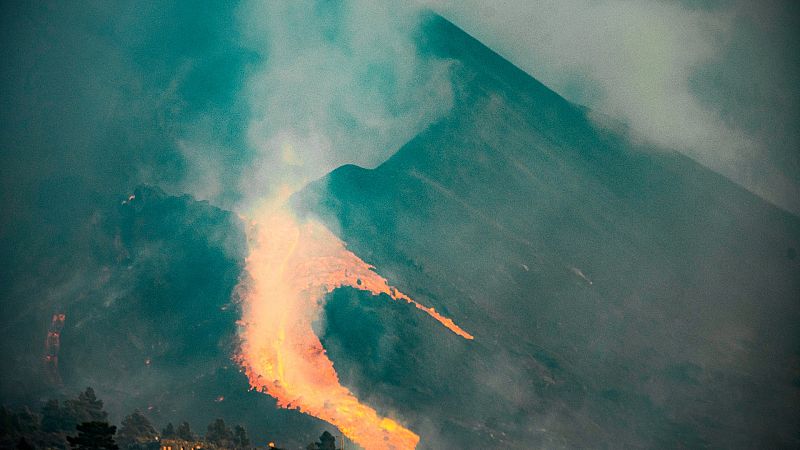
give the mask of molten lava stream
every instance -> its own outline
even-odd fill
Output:
[[[420,437],[393,420],[379,416],[375,410],[363,404],[346,388],[341,385],[331,362],[312,328],[312,324],[319,316],[326,294],[344,285],[378,294],[386,294],[395,300],[405,301],[424,311],[459,336],[472,340],[471,335],[431,308],[425,307],[392,287],[366,263],[345,248],[345,244],[318,221],[299,222],[287,209],[258,216],[249,232],[251,247],[245,265],[250,278],[243,286],[242,348],[238,357],[253,388],[275,397],[282,408],[294,408],[331,423],[352,440],[367,450],[396,450],[415,449]]]

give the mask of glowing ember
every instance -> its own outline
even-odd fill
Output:
[[[320,223],[313,221],[299,222],[289,211],[282,210],[257,217],[249,233],[251,248],[245,265],[250,279],[243,287],[242,349],[239,358],[253,388],[275,397],[281,407],[294,408],[328,422],[337,427],[352,440],[368,450],[414,449],[420,437],[393,420],[379,416],[375,410],[363,404],[347,389],[340,384],[336,373],[312,327],[312,323],[318,318],[326,294],[341,286],[348,286],[410,303],[426,313],[463,338],[472,339],[471,335],[431,308],[421,305],[391,286],[366,263],[345,248],[345,244]]]
[[[45,353],[44,358],[45,368],[45,372],[50,383],[56,385],[61,385],[61,379],[58,364],[58,357],[60,349],[60,334],[64,326],[66,316],[62,313],[57,313],[52,316],[51,323],[46,336],[45,343]]]

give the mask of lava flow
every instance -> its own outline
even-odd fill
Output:
[[[62,383],[59,371],[58,362],[58,357],[60,349],[60,337],[64,324],[66,316],[62,313],[57,313],[52,316],[51,323],[46,336],[44,361],[45,365],[45,372],[50,383],[54,385],[61,385]]]
[[[424,311],[459,336],[468,339],[474,338],[448,318],[442,316],[432,308],[423,306],[391,286],[366,263],[345,248],[345,244],[322,224],[312,220],[300,222],[286,209],[256,218],[248,232],[251,248],[245,264],[250,279],[242,285],[243,308],[241,353],[237,356],[253,388],[275,397],[282,408],[294,408],[328,422],[366,450],[395,450],[414,449],[420,439],[417,435],[389,418],[382,417],[372,408],[361,403],[348,389],[341,385],[332,363],[312,328],[312,323],[319,317],[326,294],[344,285],[370,292],[375,295],[385,294],[395,300],[407,302]]]

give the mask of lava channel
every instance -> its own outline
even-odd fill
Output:
[[[471,335],[433,309],[420,304],[393,287],[370,266],[346,248],[345,244],[322,224],[313,220],[299,221],[290,211],[284,210],[266,213],[252,221],[248,231],[250,252],[246,260],[246,269],[249,279],[241,284],[243,316],[241,322],[241,349],[238,357],[252,388],[275,397],[280,407],[296,409],[332,424],[353,441],[367,450],[398,450],[415,449],[420,437],[390,418],[382,417],[372,408],[360,402],[348,389],[341,385],[332,363],[311,326],[318,319],[327,294],[340,287],[348,286],[378,295],[385,294],[394,300],[407,302],[428,314],[456,334],[466,339],[474,339]]]

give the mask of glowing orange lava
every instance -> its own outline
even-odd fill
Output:
[[[424,311],[455,333],[467,339],[474,337],[431,308],[421,305],[393,287],[368,264],[346,249],[345,244],[323,225],[315,221],[299,222],[290,211],[282,210],[257,217],[249,231],[250,253],[246,260],[246,269],[250,278],[242,287],[243,298],[242,343],[239,359],[253,388],[275,397],[282,408],[294,408],[331,423],[352,440],[368,450],[414,449],[420,439],[417,435],[391,419],[382,417],[372,408],[363,404],[346,388],[340,384],[333,366],[311,325],[319,316],[326,294],[344,285],[378,294],[386,294],[393,299],[407,302]]]

